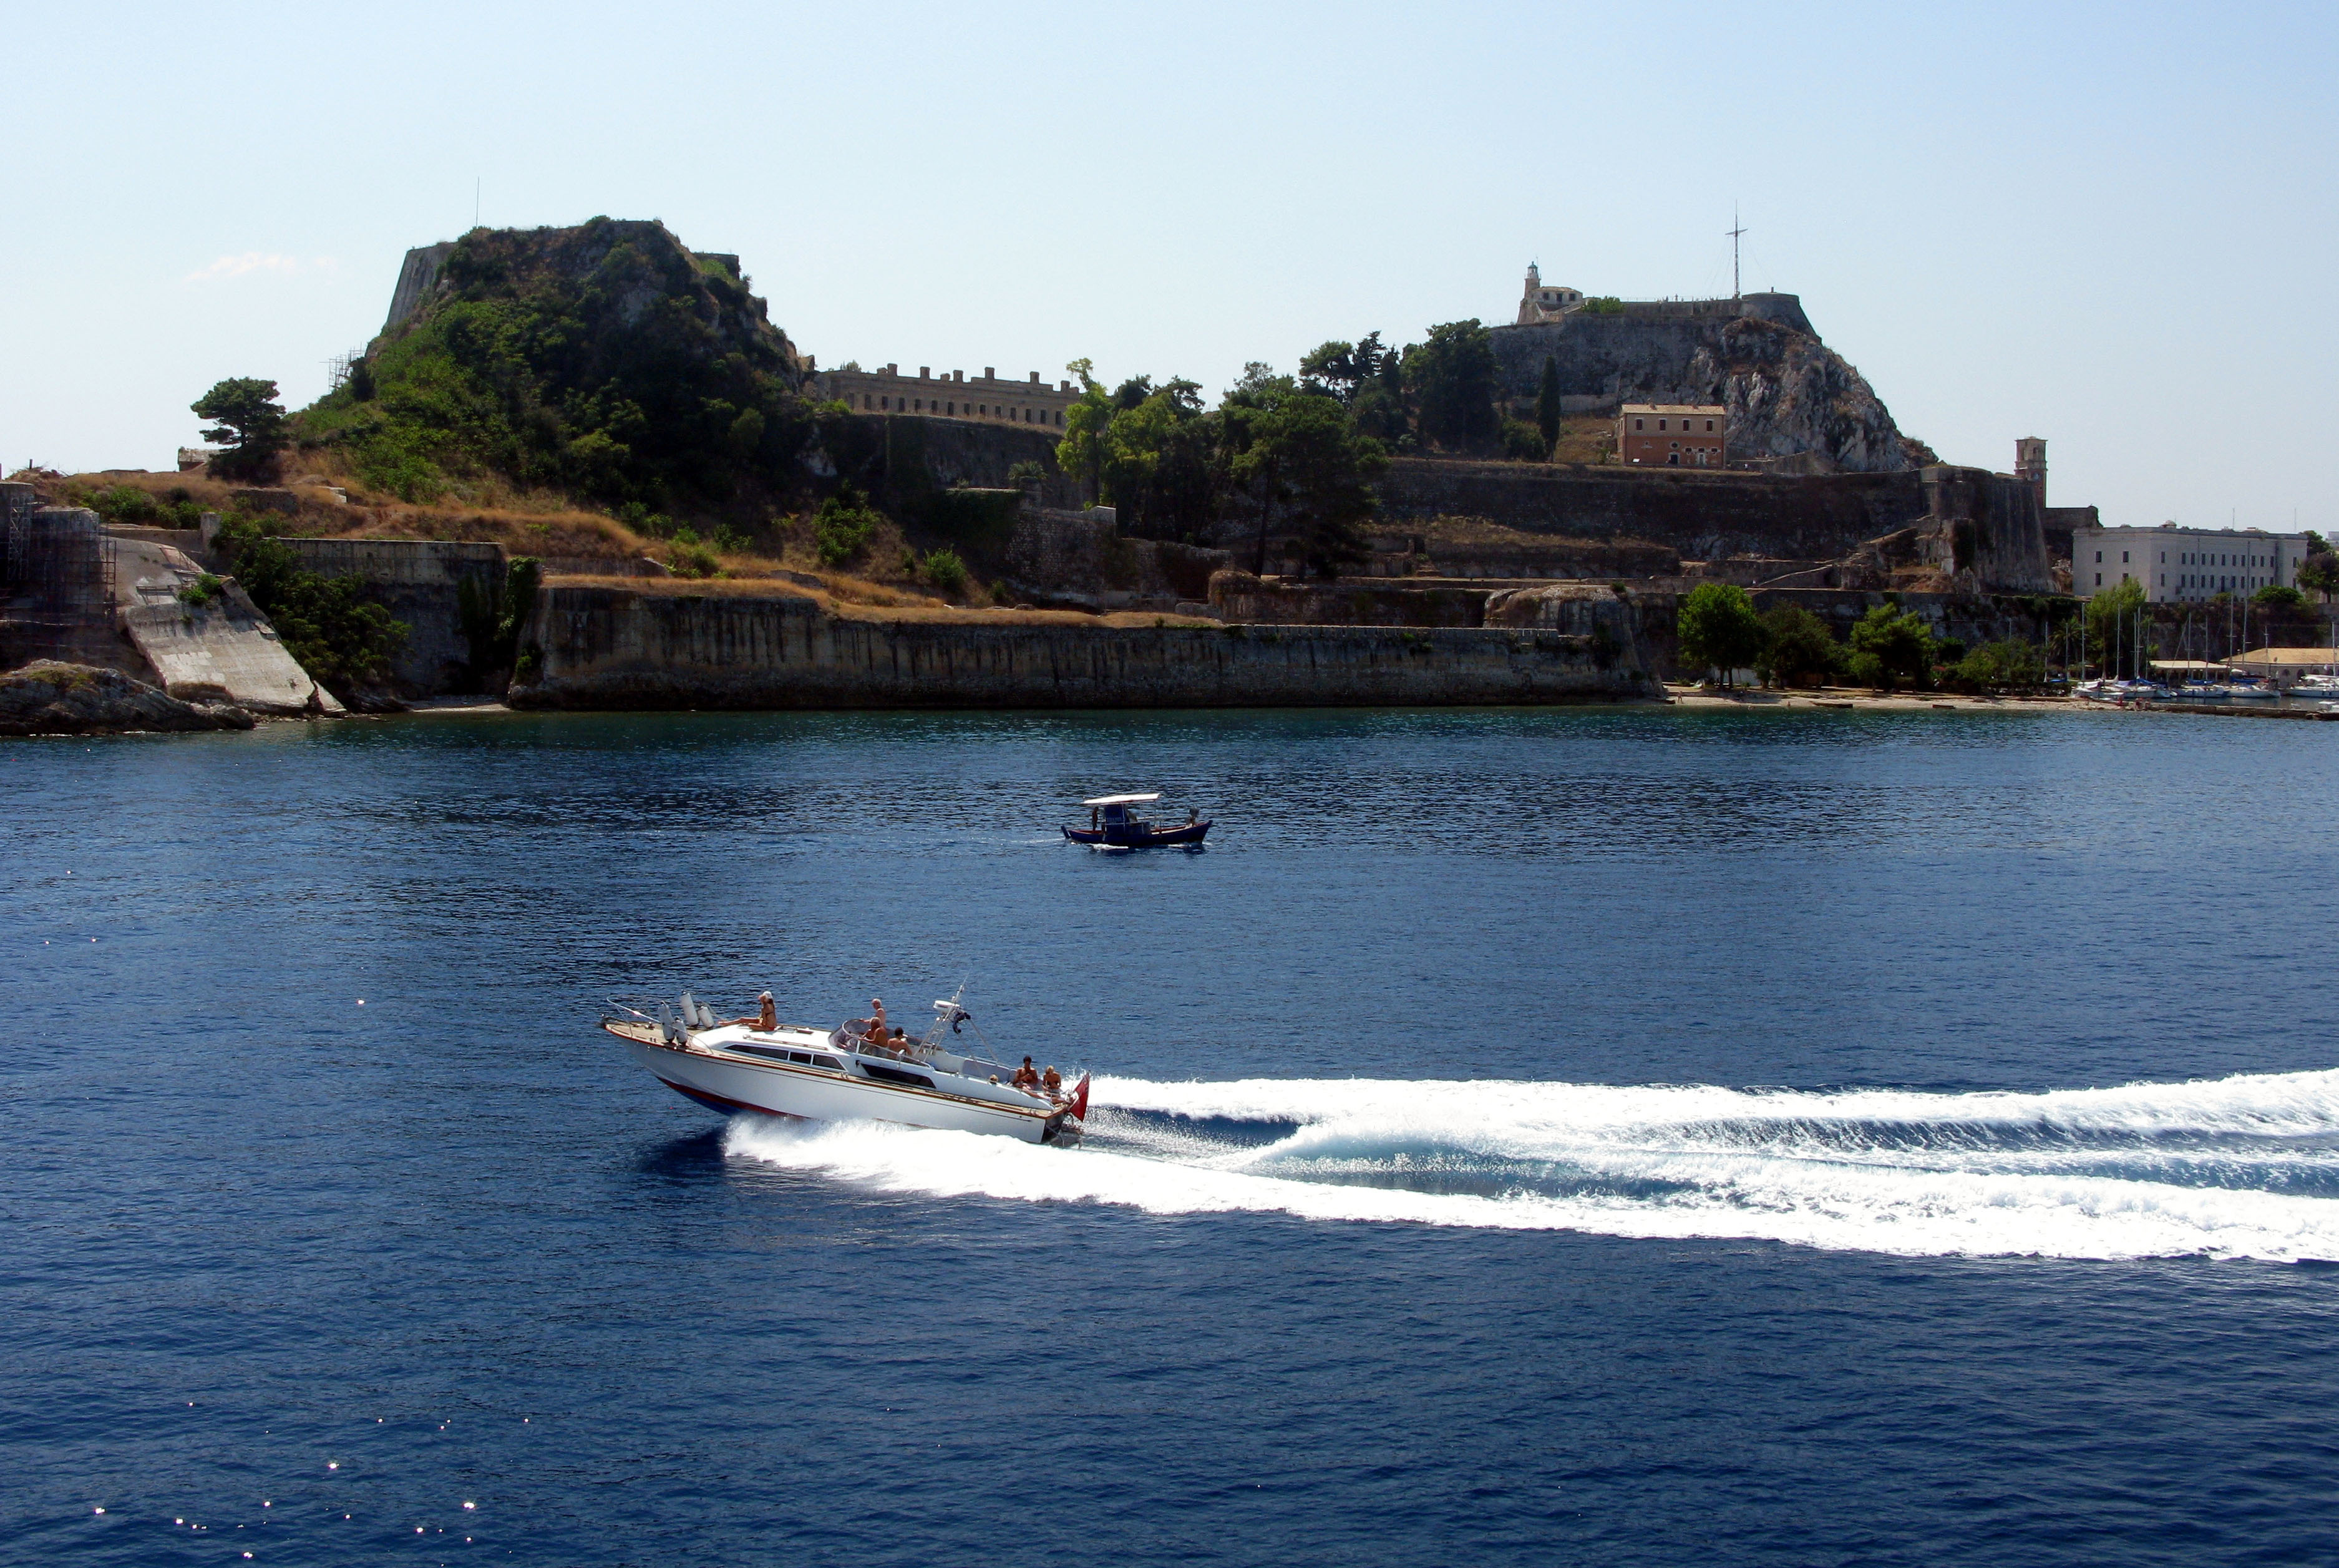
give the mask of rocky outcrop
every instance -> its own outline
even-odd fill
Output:
[[[618,709],[938,707],[1049,708],[1553,704],[1630,700],[1663,695],[1648,675],[1587,636],[1528,631],[1412,630],[1371,627],[1126,626],[1008,620],[868,620],[836,616],[810,598],[663,592],[555,583],[542,589],[526,636],[540,654],[530,680],[508,694],[514,706]]]
[[[192,732],[252,728],[255,720],[246,710],[223,703],[193,703],[179,700],[116,671],[42,659],[0,676],[0,735],[112,734],[133,732]]]
[[[1822,342],[1797,308],[1746,314],[1686,313],[1677,317],[1575,313],[1556,321],[1492,330],[1504,398],[1529,402],[1535,397],[1546,357],[1559,369],[1563,396],[1608,409],[1626,401],[1720,404],[1730,410],[1730,458],[1804,459],[1819,472],[1877,473],[1903,471],[1917,466],[1889,411],[1858,370]]]

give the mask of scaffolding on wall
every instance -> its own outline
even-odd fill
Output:
[[[5,511],[5,556],[0,556],[0,668],[12,668],[35,658],[58,658],[74,662],[117,664],[121,656],[114,597],[116,572],[114,542],[103,532],[96,513],[82,508],[40,507],[29,486],[9,485],[0,489],[0,510]]]

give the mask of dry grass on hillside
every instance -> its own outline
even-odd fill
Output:
[[[590,570],[589,563],[607,563],[610,568],[645,558],[669,564],[676,554],[674,544],[641,534],[611,516],[574,508],[557,497],[534,496],[526,506],[417,505],[375,496],[350,487],[348,503],[336,498],[325,481],[342,482],[340,475],[311,467],[305,460],[321,454],[301,452],[286,467],[295,471],[279,487],[296,497],[296,508],[278,523],[283,532],[307,537],[496,543],[511,555],[549,558],[570,573]],[[916,580],[907,545],[898,528],[887,521],[872,536],[860,574],[834,571],[819,567],[808,518],[776,519],[770,535],[778,556],[748,550],[719,553],[720,578],[677,579],[694,590],[737,581],[736,589],[715,587],[716,592],[790,592],[780,572],[814,578],[814,596],[841,605],[889,609],[946,610],[952,603]],[[81,474],[39,483],[44,500],[52,503],[125,485],[163,498],[188,498],[204,509],[224,513],[236,508],[236,492],[253,488],[192,473],[131,473],[117,471]],[[970,580],[965,597],[980,604],[988,595],[984,585]],[[640,585],[659,578],[617,579]]]
[[[836,574],[824,574],[821,587],[786,578],[739,577],[706,579],[577,576],[558,577],[557,587],[610,589],[652,597],[790,598],[807,600],[840,618],[873,621],[991,625],[1218,627],[1217,621],[1148,612],[1117,612],[1100,616],[1078,612],[954,605],[932,597],[894,592]]]

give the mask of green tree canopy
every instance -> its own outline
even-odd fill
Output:
[[[1707,582],[1696,586],[1683,601],[1676,618],[1683,664],[1689,667],[1718,669],[1725,686],[1732,683],[1734,670],[1752,666],[1765,648],[1765,627],[1743,588],[1729,584]]]
[[[1081,389],[1081,396],[1065,412],[1064,434],[1057,448],[1058,466],[1064,474],[1077,478],[1092,502],[1100,496],[1103,468],[1107,454],[1105,437],[1116,410],[1110,396],[1094,378],[1092,360],[1083,358],[1069,362],[1066,368],[1077,380]]]
[[[2041,685],[2045,678],[2045,660],[2039,649],[2021,641],[2007,640],[1989,644],[1967,655],[1955,665],[1951,678],[1964,690],[2028,690]]]
[[[1357,433],[1336,399],[1321,391],[1308,391],[1287,379],[1264,387],[1237,389],[1220,409],[1230,478],[1258,508],[1259,519],[1254,569],[1265,573],[1268,543],[1279,508],[1299,545],[1307,571],[1328,577],[1366,555],[1357,529],[1378,509],[1370,481],[1387,466],[1380,442]]]
[[[1929,680],[1935,650],[1933,636],[1925,621],[1914,613],[1886,604],[1871,607],[1853,627],[1850,636],[1850,655],[1847,664],[1853,677],[1877,689],[1893,690],[1904,680],[1920,687]]]
[[[214,469],[225,477],[256,480],[272,476],[278,454],[289,444],[288,417],[279,402],[277,382],[248,377],[222,380],[190,407],[192,412],[216,425],[201,432],[203,439],[230,448],[212,462]]]
[[[1171,537],[1209,528],[1217,512],[1217,429],[1199,401],[1198,382],[1174,377],[1155,390],[1148,378],[1139,378],[1124,384],[1123,394],[1140,385],[1148,389],[1144,397],[1116,410],[1106,429],[1102,444],[1101,496],[1120,509],[1123,531],[1137,536]]]
[[[1768,682],[1779,685],[1818,685],[1842,666],[1844,651],[1822,619],[1799,605],[1779,604],[1762,616],[1766,644],[1754,666]]]
[[[1415,399],[1422,436],[1438,445],[1459,450],[1481,451],[1492,449],[1499,436],[1499,421],[1495,404],[1496,369],[1489,331],[1478,320],[1433,325],[1426,341],[1407,347],[1403,359],[1404,381]]]
[[[2334,593],[2339,593],[2339,554],[2324,548],[2312,550],[2296,571],[2296,582],[2301,588],[2320,595],[2327,603]],[[2316,536],[2309,534],[2310,546],[2321,543]]]

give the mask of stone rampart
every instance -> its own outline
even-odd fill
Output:
[[[1229,622],[1308,626],[1362,626],[1415,627],[1475,627],[1484,624],[1484,607],[1488,597],[1515,585],[1505,583],[1439,583],[1404,578],[1346,579],[1325,582],[1263,579],[1245,571],[1231,569],[1216,572],[1209,580],[1208,599],[1213,612]]]
[[[1072,505],[1072,493],[1059,474],[1054,455],[1060,434],[1032,426],[923,416],[856,413],[827,427],[824,448],[814,460],[815,470],[827,469],[863,487],[893,509],[913,506],[929,494],[952,488],[1002,488],[1017,485],[1011,474],[1019,464],[1036,464],[1043,473],[1042,499],[1051,504]]]
[[[1109,508],[1081,511],[1025,506],[1018,511],[1002,562],[1010,589],[1021,597],[1084,604],[1084,607],[1172,607],[1179,602],[1199,601],[1208,596],[1212,574],[1232,559],[1229,551],[1170,542],[1122,537]]]
[[[508,694],[515,705],[603,709],[892,707],[1081,708],[1545,704],[1630,700],[1659,695],[1648,676],[1594,638],[1553,633],[1356,627],[1145,626],[844,619],[808,598],[659,592],[554,583],[542,590],[525,637],[541,652],[535,680]]]
[[[382,334],[390,333],[415,316],[432,291],[454,247],[453,242],[442,242],[432,245],[410,249],[405,254]]]
[[[391,672],[391,683],[401,697],[425,696],[473,689],[489,672],[473,671],[471,645],[464,631],[464,606],[467,594],[477,606],[493,606],[504,582],[508,564],[502,546],[491,543],[383,539],[287,538],[303,568],[325,577],[356,578],[365,585],[366,595],[407,626],[410,633]]]
[[[1941,534],[1939,567],[1976,592],[2051,592],[2038,510],[2031,488],[2010,477],[1945,465],[1901,472],[1791,476],[1406,458],[1394,460],[1378,485],[1385,515],[1395,523],[1455,517],[1480,518],[1517,530],[1599,540],[1629,540],[1673,550],[1682,558],[1712,561],[1742,556],[1796,562],[1834,560],[1851,556],[1869,541],[1908,528]]]
[[[1669,548],[1683,557],[1701,560],[1743,555],[1796,558],[1831,558],[1844,555],[1865,540],[1918,521],[1928,509],[1917,473],[1844,474],[1800,478],[1742,473],[1401,458],[1394,460],[1376,486],[1390,521],[1428,521],[1442,516],[1481,518],[1523,531],[1597,540],[1631,540]]]

